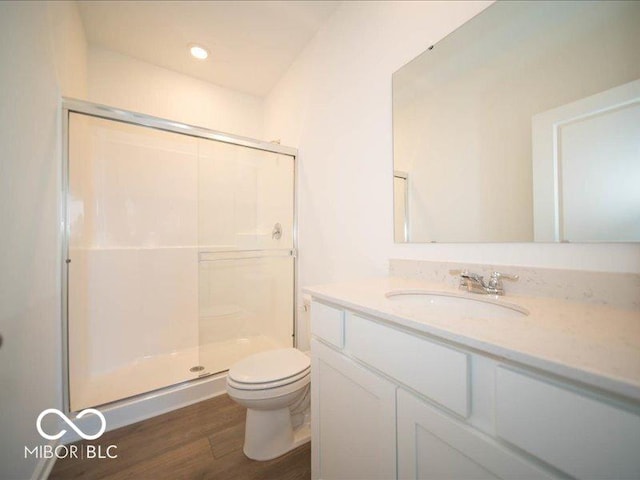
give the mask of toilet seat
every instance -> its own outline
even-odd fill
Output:
[[[294,383],[302,379],[310,374],[310,366],[300,373],[284,378],[272,381],[257,383],[251,383],[239,381],[235,379],[229,374],[227,378],[227,383],[235,389],[244,390],[263,390],[276,388]]]
[[[228,378],[241,389],[256,389],[273,388],[293,382],[310,371],[310,360],[308,356],[293,347],[262,352],[250,356],[234,364],[229,371]]]

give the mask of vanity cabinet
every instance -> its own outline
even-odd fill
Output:
[[[515,364],[395,325],[391,322],[314,299],[311,310],[312,354],[312,478],[317,479],[491,479],[590,478],[640,479],[640,410],[637,404],[600,391],[592,391],[558,377]]]

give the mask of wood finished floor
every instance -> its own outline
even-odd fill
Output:
[[[54,479],[164,479],[295,480],[311,479],[310,443],[306,444],[277,459],[265,462],[256,462],[245,457],[242,451],[246,410],[233,402],[226,394],[181,409],[106,433],[96,441],[77,442],[77,445],[88,444],[106,446],[117,445],[118,459],[62,459],[57,461],[49,478]]]

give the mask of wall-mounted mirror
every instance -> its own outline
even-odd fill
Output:
[[[640,2],[634,1],[501,1],[494,4],[393,74],[394,186],[395,242],[640,242]]]

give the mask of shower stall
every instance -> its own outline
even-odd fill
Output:
[[[108,404],[223,372],[239,359],[263,350],[293,346],[295,338],[295,149],[226,134],[81,101],[65,100],[63,106],[64,138],[63,207],[63,308],[66,406],[70,412]]]

